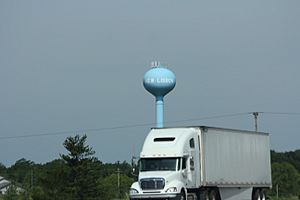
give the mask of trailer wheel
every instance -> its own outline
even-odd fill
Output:
[[[260,193],[260,199],[262,200],[266,200],[266,194],[264,190],[261,190]]]
[[[253,189],[252,196],[252,200],[261,200],[261,193],[259,189]]]

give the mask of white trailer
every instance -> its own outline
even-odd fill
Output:
[[[270,155],[269,134],[267,133],[238,130],[208,127],[204,126],[199,126],[195,127],[171,128],[153,128],[146,138],[140,155],[139,168],[140,168],[138,181],[133,184],[130,189],[130,200],[155,199],[159,200],[173,199],[188,200],[186,199],[201,200],[257,200],[266,198],[265,191],[271,187],[271,172]]]

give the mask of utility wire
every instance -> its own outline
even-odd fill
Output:
[[[300,115],[300,113],[294,112],[251,112],[247,114],[253,114],[254,118],[255,126],[255,131],[258,132],[258,115],[261,114],[265,114],[280,115]]]
[[[270,112],[264,111],[266,112],[262,111],[260,112],[248,112],[248,114],[258,113],[259,114],[264,114],[279,115],[300,115],[300,113],[296,112]]]
[[[82,133],[97,132],[101,132],[111,130],[134,128],[148,126],[153,126],[156,124],[154,123],[142,123],[140,124],[135,124],[119,126],[108,127],[91,129],[82,129],[80,130],[66,131],[50,132],[38,134],[17,135],[11,136],[0,136],[0,140],[12,139],[27,138],[35,137],[50,136],[61,135],[73,133]],[[181,122],[198,121],[205,120],[222,118],[233,117],[243,115],[247,115],[248,113],[244,112],[246,113],[240,113],[221,115],[217,115],[199,118],[188,119],[182,120],[168,121],[165,123],[176,123]]]
[[[121,129],[136,128],[138,127],[153,126],[156,124],[154,123],[141,123],[139,124],[132,124],[120,126],[105,127],[101,128],[89,129],[74,130],[70,131],[65,131],[51,132],[31,134],[24,135],[4,136],[0,136],[0,140],[14,139],[27,138],[35,137],[50,136],[60,135],[78,133],[102,132],[104,131]],[[195,121],[201,121],[205,120],[216,119],[234,117],[245,115],[253,114],[253,112],[245,112],[241,113],[237,113],[220,115],[216,115],[198,118],[185,119],[183,120],[166,121],[166,123],[190,122]],[[283,115],[300,115],[300,113],[292,112],[256,112],[262,114]]]
[[[49,133],[35,134],[20,135],[12,136],[2,136],[1,135],[0,140],[5,139],[9,139],[26,138],[35,137],[46,136],[50,136],[67,134],[74,133],[79,133],[86,132],[84,133],[91,132],[110,130],[120,129],[133,128],[142,126],[146,126],[154,124],[155,123],[147,124],[146,123],[144,124],[127,125],[121,126],[109,127],[101,128],[89,129],[85,129],[69,131],[47,132]]]
[[[217,115],[205,117],[199,118],[194,118],[182,120],[171,121],[165,122],[167,123],[171,123],[186,122],[197,121],[208,120],[212,119],[225,118],[234,117],[243,115],[247,115],[250,113],[246,112],[241,113],[227,114],[221,115]]]
[[[300,113],[294,112],[262,112],[260,113],[266,114],[281,115],[300,115]]]

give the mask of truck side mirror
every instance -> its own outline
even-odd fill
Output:
[[[190,170],[193,171],[195,169],[194,164],[194,160],[192,156],[190,159]]]

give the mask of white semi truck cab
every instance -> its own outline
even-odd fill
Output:
[[[185,200],[189,199],[198,200],[202,199],[215,200],[257,200],[266,198],[265,190],[271,187],[271,174],[270,159],[269,134],[256,132],[199,126],[197,127],[167,128],[153,128],[146,138],[140,155],[139,166],[139,174],[138,181],[132,184],[130,191],[130,199],[133,200],[155,199],[159,200]]]

